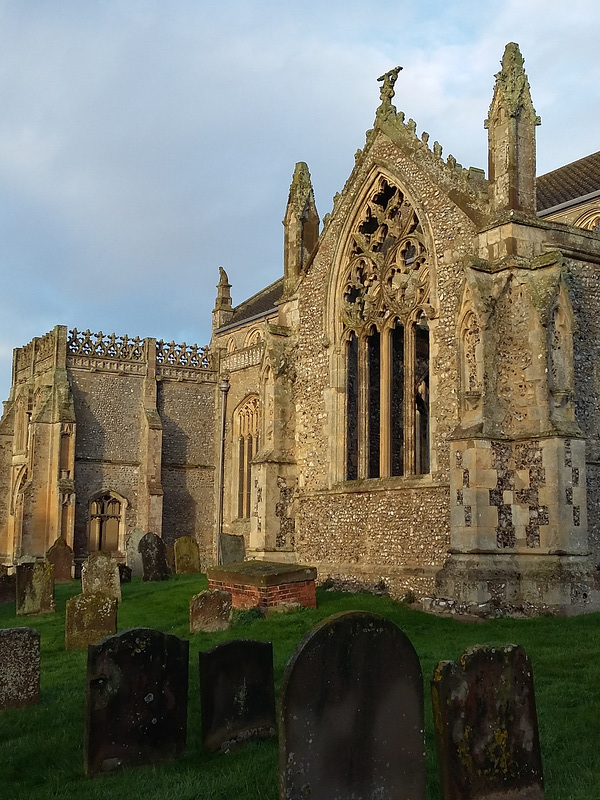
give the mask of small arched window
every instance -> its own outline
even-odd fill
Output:
[[[237,514],[238,518],[246,518],[250,517],[251,493],[251,463],[258,450],[259,438],[259,401],[257,396],[253,396],[246,399],[236,412],[235,421],[235,430],[237,438],[238,460],[238,475]]]
[[[245,342],[245,347],[252,347],[257,345],[262,342],[262,335],[259,329],[253,329],[247,336]]]
[[[105,551],[118,551],[119,547],[122,518],[122,502],[112,494],[106,493],[92,500],[90,506],[89,552],[100,550]]]

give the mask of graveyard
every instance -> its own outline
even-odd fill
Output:
[[[214,751],[203,745],[200,711],[199,655],[224,642],[243,639],[272,643],[276,702],[282,686],[287,665],[301,640],[329,616],[353,610],[376,613],[397,626],[414,646],[422,672],[425,724],[427,800],[439,800],[440,792],[431,696],[431,681],[440,660],[457,660],[467,647],[520,645],[530,658],[533,671],[546,799],[551,800],[589,800],[597,795],[597,778],[600,773],[600,724],[597,701],[600,678],[600,615],[593,614],[570,618],[543,617],[528,619],[499,618],[475,622],[427,614],[387,597],[317,589],[317,608],[300,608],[264,616],[253,609],[234,611],[230,629],[190,633],[190,599],[209,587],[205,575],[177,574],[164,581],[144,582],[138,577],[121,585],[122,600],[118,605],[117,632],[145,626],[180,638],[189,649],[189,680],[186,748],[171,761],[89,777],[84,773],[84,741],[87,650],[65,648],[65,618],[68,602],[81,593],[80,580],[55,584],[54,612],[16,617],[14,603],[0,603],[0,629],[28,627],[41,634],[41,682],[39,702],[25,707],[0,710],[0,795],[5,800],[58,798],[84,800],[104,797],[152,800],[210,798],[214,800],[276,800],[279,795],[279,758],[277,736]],[[376,692],[385,680],[385,664],[364,693]]]

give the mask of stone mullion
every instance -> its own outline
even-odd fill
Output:
[[[415,325],[411,322],[405,326],[404,339],[404,475],[414,475],[416,468],[415,457],[416,449],[415,436],[416,418],[415,399],[414,395],[415,391]]]
[[[392,361],[391,332],[389,328],[381,333],[380,376],[380,477],[387,477],[391,475],[391,411]]]
[[[369,372],[368,347],[368,337],[363,335],[359,338],[358,357],[358,383],[359,387],[358,404],[358,479],[364,479],[368,477],[369,461]]]

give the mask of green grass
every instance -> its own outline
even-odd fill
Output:
[[[319,607],[258,619],[239,614],[229,632],[189,635],[188,608],[190,596],[207,587],[203,576],[174,576],[169,582],[145,584],[138,579],[123,587],[123,600],[119,609],[119,630],[140,626],[152,627],[190,639],[190,679],[187,754],[177,762],[89,779],[84,776],[82,754],[86,652],[64,650],[64,615],[66,599],[80,592],[79,582],[56,586],[57,614],[35,617],[15,617],[13,604],[0,604],[0,628],[30,626],[40,631],[42,643],[42,688],[40,705],[0,712],[0,797],[4,800],[44,800],[55,797],[64,800],[137,800],[206,800],[277,800],[277,742],[250,743],[228,754],[206,754],[201,749],[197,653],[233,637],[273,641],[276,681],[278,686],[286,663],[302,636],[322,618],[341,611],[359,609],[377,612],[396,622],[412,640],[421,660],[425,686],[428,800],[437,800],[439,794],[428,681],[440,659],[456,659],[466,647],[476,644],[522,644],[532,659],[545,775],[547,800],[591,800],[599,797],[598,780],[600,773],[600,613],[571,619],[544,618],[519,620],[499,619],[476,625],[425,615],[386,598],[318,591]]]

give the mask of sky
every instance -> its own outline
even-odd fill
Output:
[[[331,211],[333,195],[342,189],[379,104],[379,75],[401,64],[394,104],[411,118],[461,164],[487,169],[487,133],[483,127],[505,44],[513,40],[521,46],[541,127],[537,129],[538,175],[600,150],[600,7],[597,0],[308,0],[301,3],[267,0],[0,0],[0,399],[9,398],[13,349],[61,324],[75,328],[207,345],[220,265],[227,269],[235,305],[283,275],[283,217],[295,162],[308,162],[320,217]]]

